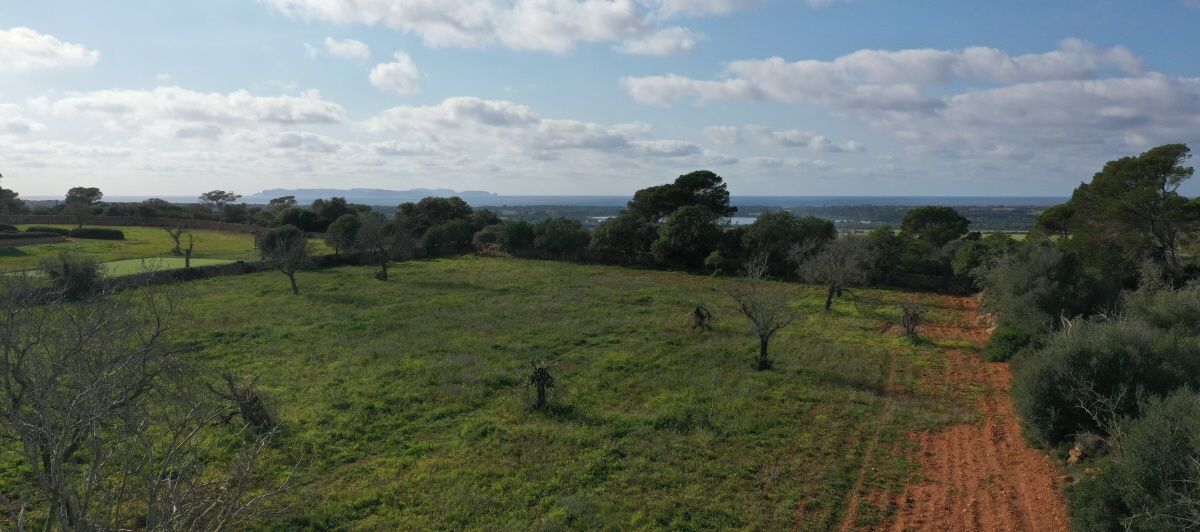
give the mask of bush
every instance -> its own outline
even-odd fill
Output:
[[[30,240],[50,238],[59,238],[61,235],[57,233],[31,232],[0,232],[0,241],[25,240]]]
[[[533,226],[535,236],[533,244],[535,249],[547,256],[555,256],[563,258],[575,258],[583,252],[591,240],[591,236],[579,221],[565,218],[549,218]]]
[[[69,231],[69,236],[73,238],[105,240],[124,240],[125,236],[123,232],[115,229],[101,228],[77,228]]]
[[[26,229],[26,232],[51,233],[62,236],[68,236],[70,233],[70,229],[44,226],[33,226]]]
[[[1005,324],[997,327],[983,352],[984,358],[989,361],[996,362],[1006,362],[1031,344],[1033,337],[1031,332],[1017,325]]]
[[[1083,480],[1069,491],[1071,516],[1074,526],[1081,530],[1170,530],[1200,527],[1200,395],[1190,391],[1180,391],[1162,399],[1151,399],[1143,404],[1141,417],[1123,422],[1117,443],[1119,450],[1114,460],[1095,476]]]
[[[475,232],[468,221],[464,219],[457,219],[428,228],[421,239],[422,247],[431,255],[463,253],[471,249],[471,243]]]
[[[61,253],[57,256],[45,259],[39,264],[39,269],[50,281],[51,287],[66,299],[71,300],[83,299],[94,295],[101,290],[103,278],[103,268],[94,258]]]
[[[17,227],[12,225],[0,223],[0,232],[14,232],[18,231]]]
[[[984,309],[999,315],[1001,324],[1017,325],[1034,333],[1056,329],[1061,317],[1071,318],[1090,315],[1110,304],[1115,298],[1115,290],[1101,281],[1091,272],[1084,269],[1077,255],[1061,248],[1053,242],[1045,240],[1025,241],[1011,254],[982,278]]]
[[[533,226],[527,222],[523,221],[516,221],[514,222],[506,222],[500,227],[499,234],[499,244],[507,251],[513,254],[517,254],[532,248],[535,237]]]

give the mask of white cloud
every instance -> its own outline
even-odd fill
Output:
[[[790,62],[778,57],[765,59],[736,61],[727,65],[724,77],[718,80],[698,80],[673,74],[645,77],[627,77],[621,82],[629,93],[639,103],[665,105],[688,99],[704,102],[719,100],[767,101],[795,104],[800,103],[863,109],[916,109],[938,106],[937,100],[921,91],[923,87],[947,84],[956,79],[968,82],[997,83],[1094,78],[1109,70],[1133,75],[1141,71],[1140,61],[1124,47],[1102,49],[1079,39],[1068,39],[1061,42],[1057,50],[1041,54],[1013,56],[992,48],[974,47],[959,51],[913,49],[896,51],[862,50],[828,61],[805,60]]]
[[[653,34],[640,39],[627,41],[618,47],[619,51],[629,54],[642,55],[666,56],[693,52],[702,36],[682,27],[674,27],[661,30]]]
[[[685,15],[723,14],[738,10],[750,8],[761,4],[766,0],[655,0],[651,2],[657,12],[664,16]]]
[[[370,59],[371,55],[368,45],[360,41],[352,39],[346,39],[339,42],[331,37],[326,37],[324,41],[325,48],[328,54],[335,57],[350,59],[366,60]]]
[[[41,34],[31,28],[18,27],[6,30],[0,30],[0,71],[16,71],[91,66],[99,60],[100,53],[78,44],[64,42],[51,35]]]
[[[245,128],[276,127],[309,124],[335,124],[344,120],[344,111],[340,105],[322,99],[317,91],[304,92],[299,96],[255,96],[244,90],[224,94],[195,92],[178,87],[160,87],[150,91],[117,89],[67,95],[45,105],[55,114],[62,116],[88,116],[102,119],[108,128],[114,130],[139,130],[155,136],[185,138],[211,138],[220,136],[229,127]]]
[[[394,55],[394,61],[389,63],[382,63],[375,66],[369,74],[369,80],[374,86],[402,94],[414,94],[419,92],[421,75],[415,63],[407,53],[397,51]]]
[[[25,134],[43,131],[46,129],[44,125],[40,123],[24,117],[20,106],[13,104],[0,104],[0,134],[8,133],[11,134]]]
[[[730,145],[739,143],[741,139],[740,129],[735,126],[709,126],[704,129],[705,136],[713,143]]]
[[[766,144],[784,147],[798,147],[820,152],[837,153],[858,153],[866,150],[859,142],[853,140],[841,143],[834,143],[825,136],[805,131],[791,129],[793,130],[776,131],[762,125],[748,125],[743,128],[746,134]]]

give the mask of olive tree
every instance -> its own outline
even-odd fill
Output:
[[[411,258],[415,251],[416,243],[409,233],[403,230],[396,223],[389,223],[385,217],[375,212],[364,216],[356,234],[356,246],[374,260],[379,266],[380,270],[376,275],[377,279],[385,281],[389,279],[389,265],[392,260],[406,258]]]
[[[759,354],[756,367],[759,371],[770,369],[771,365],[768,352],[770,340],[780,330],[791,324],[797,317],[789,307],[789,299],[786,292],[768,283],[766,279],[769,266],[769,258],[765,255],[758,255],[747,262],[744,268],[745,282],[731,290],[730,294],[738,309],[750,323],[752,332],[759,338]]]
[[[801,246],[793,247],[792,255],[799,264],[798,272],[801,277],[808,282],[825,286],[827,294],[825,305],[825,312],[831,311],[834,297],[841,297],[850,288],[862,285],[868,281],[870,260],[869,248],[863,238],[850,236],[831,241],[814,255],[808,256]]]
[[[74,187],[69,190],[66,195],[64,201],[64,212],[75,220],[78,227],[82,228],[91,212],[92,207],[99,203],[103,198],[103,194],[98,187]]]
[[[289,278],[293,294],[300,294],[296,279],[296,273],[311,265],[310,248],[306,233],[293,226],[283,226],[260,233],[257,244],[263,260],[269,267],[277,269]]]
[[[11,512],[0,520],[0,529],[23,530],[36,526],[48,530],[212,530],[244,527],[263,512],[260,503],[282,487],[263,485],[255,467],[271,439],[272,433],[228,439],[220,461],[214,460],[210,431],[241,430],[213,427],[227,406],[215,404],[199,385],[203,378],[165,338],[174,324],[180,299],[176,294],[149,289],[120,297],[99,297],[72,303],[23,276],[0,276],[0,444],[21,460],[29,473],[22,485],[6,485],[0,499]]]

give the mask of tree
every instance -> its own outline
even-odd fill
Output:
[[[547,256],[551,255],[566,259],[576,257],[585,249],[592,238],[580,221],[560,217],[547,219],[533,225],[534,237],[533,245],[535,249]]]
[[[226,204],[230,204],[241,198],[241,196],[231,191],[214,190],[201,194],[199,197],[200,204],[205,206],[215,213],[220,217]]]
[[[267,230],[260,234],[257,244],[263,260],[269,267],[277,269],[289,279],[293,293],[299,295],[299,290],[296,279],[296,273],[300,270],[310,266],[311,262],[309,245],[306,233],[295,227],[289,225]]]
[[[689,205],[678,209],[672,213],[660,228],[658,239],[652,244],[652,251],[659,261],[691,267],[699,266],[713,249],[721,233],[721,229],[717,224],[718,215],[703,205]]]
[[[759,338],[759,354],[756,366],[759,371],[770,369],[769,344],[774,335],[780,330],[791,324],[797,317],[790,309],[788,297],[786,292],[770,285],[766,280],[768,269],[768,262],[765,256],[760,255],[747,262],[744,269],[746,280],[744,284],[731,290],[730,294],[736,304],[738,309],[750,322],[752,332]]]
[[[798,272],[801,277],[808,282],[824,286],[827,291],[825,311],[830,312],[835,297],[841,297],[849,288],[859,286],[866,283],[868,278],[870,259],[869,249],[866,241],[860,237],[849,236],[829,242],[819,253],[805,259],[801,247],[797,246]]]
[[[103,193],[97,187],[73,187],[67,193],[64,202],[64,211],[70,216],[74,218],[79,228],[82,228],[87,219],[93,206],[99,203],[103,197]]]
[[[363,224],[356,214],[343,214],[330,224],[325,233],[325,242],[335,250],[335,255],[339,256],[342,251],[353,249],[357,243],[358,239],[358,233]]]
[[[1071,220],[1074,215],[1074,207],[1069,203],[1052,206],[1046,209],[1039,215],[1034,224],[1033,231],[1047,236],[1055,236],[1064,239],[1070,237],[1070,230]]]
[[[729,194],[722,177],[710,171],[698,171],[679,176],[674,183],[647,188],[637,191],[628,205],[628,212],[653,223],[658,223],[681,207],[693,205],[703,205],[719,217],[727,217],[736,213],[737,209],[729,205]]]
[[[276,214],[275,219],[276,224],[281,226],[286,225],[292,225],[306,232],[314,232],[318,231],[320,223],[319,217],[311,210],[293,206],[282,209]]]
[[[41,495],[13,502],[11,519],[1,527],[25,531],[30,513],[42,516],[45,530],[158,530],[243,528],[261,512],[261,501],[279,491],[279,486],[261,486],[255,469],[273,434],[229,438],[228,459],[216,464],[208,460],[214,442],[214,424],[225,410],[200,391],[203,374],[194,370],[164,338],[174,323],[179,298],[175,294],[146,289],[125,297],[100,297],[70,304],[55,294],[48,295],[23,276],[0,277],[0,440],[27,467],[29,483]]]
[[[874,283],[882,283],[887,281],[890,276],[901,268],[906,245],[905,238],[900,235],[890,226],[885,224],[868,233],[865,238],[871,260],[868,266],[870,281]]]
[[[809,216],[799,218],[786,211],[765,212],[746,228],[743,238],[743,248],[749,256],[764,255],[768,256],[769,266],[774,273],[782,274],[785,270],[794,248],[798,245],[803,249],[815,252],[838,236],[833,222]]]
[[[173,255],[182,256],[183,252],[181,244],[182,237],[187,234],[190,238],[190,232],[182,224],[163,228],[164,230],[173,241],[174,246],[171,252]]]
[[[616,216],[602,221],[593,232],[590,247],[597,252],[619,255],[624,262],[630,262],[639,254],[648,252],[657,235],[657,230],[655,226],[643,218],[633,215],[626,209]]]
[[[318,199],[313,202],[311,209],[318,217],[317,226],[319,229],[315,232],[324,232],[328,230],[328,226],[341,217],[345,215],[350,215],[357,214],[357,210],[342,197],[332,197],[330,200]]]
[[[1108,162],[1101,171],[1095,174],[1091,182],[1082,184],[1075,190],[1069,204],[1074,213],[1070,221],[1072,247],[1077,248],[1088,263],[1105,271],[1113,271],[1124,281],[1135,277],[1141,262],[1148,259],[1158,264],[1167,272],[1177,274],[1182,270],[1178,247],[1180,235],[1191,222],[1186,199],[1177,193],[1178,187],[1194,174],[1194,168],[1181,166],[1190,156],[1190,149],[1184,144],[1170,144],[1154,148],[1134,157],[1127,157]]]
[[[527,250],[533,247],[535,237],[533,226],[527,222],[523,221],[511,221],[503,224],[500,229],[498,240],[503,249],[512,254],[518,254]]]
[[[378,213],[371,213],[363,216],[361,225],[357,232],[357,241],[356,246],[371,256],[381,269],[375,278],[385,281],[389,279],[388,267],[391,260],[401,258],[408,258],[412,256],[415,246],[412,237]]]
[[[276,211],[291,207],[298,205],[297,198],[293,195],[288,195],[274,198],[269,200],[268,205],[271,208]]]
[[[467,219],[458,218],[433,226],[426,230],[421,238],[422,247],[431,255],[445,255],[461,253],[470,250],[472,241],[475,232]]]
[[[967,234],[970,221],[963,217],[953,207],[933,206],[917,207],[908,212],[904,218],[901,227],[901,232],[905,235],[928,244],[934,248],[938,248]]]
[[[426,231],[435,226],[455,220],[467,220],[473,214],[473,210],[465,201],[458,197],[445,198],[441,197],[426,197],[416,203],[409,202],[399,205],[396,214],[396,223],[404,230],[408,231],[413,237],[418,238],[422,237]]]
[[[19,199],[19,194],[11,189],[6,189],[0,186],[0,214],[24,213],[28,208],[23,201]],[[1,180],[4,175],[0,175]]]

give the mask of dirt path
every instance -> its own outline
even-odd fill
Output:
[[[912,436],[917,448],[915,459],[920,465],[918,476],[895,500],[896,514],[888,528],[895,531],[914,530],[1022,530],[1053,531],[1069,529],[1065,504],[1061,496],[1057,472],[1045,454],[1028,446],[1022,438],[1018,421],[1009,393],[1011,375],[1007,365],[983,362],[976,355],[959,350],[947,350],[947,366],[940,375],[927,375],[938,380],[956,397],[978,397],[981,419],[978,423],[954,425],[937,431],[919,433]],[[961,311],[962,317],[950,323],[932,323],[922,329],[922,334],[936,341],[966,340],[979,347],[987,340],[989,331],[978,322],[978,304],[973,298],[946,298],[942,300],[943,306]]]

